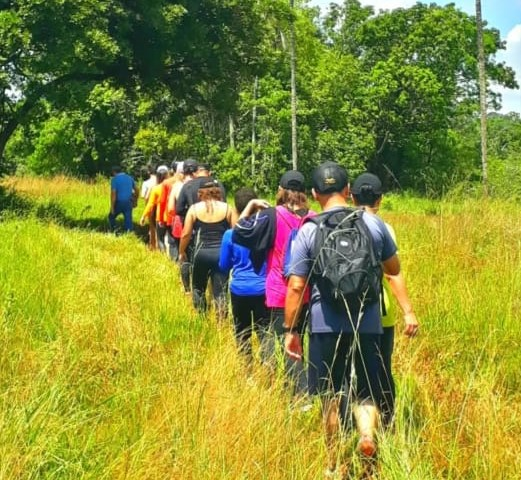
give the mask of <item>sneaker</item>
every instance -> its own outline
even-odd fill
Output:
[[[374,440],[371,436],[367,435],[362,435],[358,443],[357,451],[364,457],[369,458],[373,458],[376,454],[376,444]]]
[[[300,406],[298,409],[299,412],[304,413],[311,411],[313,408],[313,403],[309,402],[310,403],[306,403]]]
[[[328,468],[324,471],[324,478],[327,479],[335,479],[336,477],[336,470],[335,470]]]

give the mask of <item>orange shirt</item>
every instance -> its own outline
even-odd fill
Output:
[[[175,182],[174,175],[164,180],[162,184],[162,188],[158,204],[158,208],[156,212],[156,221],[165,223],[168,225],[172,225],[173,221],[173,217],[169,215],[167,207],[170,193],[172,186]]]
[[[155,186],[151,189],[145,209],[143,213],[143,217],[147,217],[153,212],[154,208],[158,205],[162,190],[162,184]],[[158,208],[156,208],[156,221],[157,219],[157,212]]]

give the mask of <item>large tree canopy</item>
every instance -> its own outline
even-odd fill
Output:
[[[69,108],[84,99],[94,84],[109,80],[115,85],[131,87],[134,93],[143,88],[153,90],[166,87],[184,105],[201,100],[201,85],[214,88],[223,86],[221,93],[232,101],[235,90],[226,86],[233,84],[233,78],[255,72],[262,58],[258,51],[262,36],[261,11],[255,0],[194,0],[176,1],[158,0],[136,1],[92,0],[16,0],[0,2],[0,82],[2,117],[0,128],[0,154],[17,126],[21,123],[43,98],[59,108]]]
[[[453,6],[421,5],[377,13],[354,0],[333,4],[322,18],[302,0],[292,11],[287,0],[140,0],[130,1],[100,0],[0,0],[0,155],[38,173],[65,171],[88,174],[104,171],[110,163],[125,158],[131,163],[142,163],[158,156],[176,158],[192,154],[212,161],[220,176],[229,183],[248,182],[265,189],[273,186],[281,172],[291,166],[291,127],[289,50],[290,24],[295,26],[297,67],[299,168],[306,172],[319,161],[334,159],[349,167],[353,175],[368,168],[384,177],[388,185],[438,191],[460,181],[475,178],[479,165],[479,149],[474,130],[478,106],[476,20]],[[495,84],[517,89],[514,71],[494,58],[505,46],[495,28],[484,28],[490,109],[498,109],[500,98],[493,93]]]

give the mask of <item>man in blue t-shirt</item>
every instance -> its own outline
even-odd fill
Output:
[[[133,178],[129,175],[121,171],[120,166],[113,166],[112,171],[110,202],[110,211],[108,218],[111,230],[114,231],[116,227],[116,219],[121,213],[124,217],[124,228],[127,233],[133,230],[132,215],[132,210],[134,207],[134,203],[139,194],[137,186]]]
[[[314,242],[317,224],[309,221],[301,227],[293,244],[285,309],[285,351],[292,359],[299,359],[302,355],[302,343],[297,327],[303,294],[307,284],[311,282],[309,360],[309,379],[311,393],[323,394],[323,407],[329,461],[328,470],[333,473],[336,467],[339,423],[340,394],[345,384],[353,402],[353,411],[360,435],[359,452],[367,458],[376,455],[375,432],[378,422],[378,404],[379,388],[378,384],[379,360],[378,353],[379,339],[382,332],[379,301],[365,306],[358,312],[359,306],[350,305],[347,312],[340,311],[321,297],[318,287],[314,285],[311,273],[314,260]],[[313,195],[324,212],[346,209],[349,192],[347,170],[333,162],[326,162],[317,167],[312,174]],[[364,213],[363,218],[372,236],[374,251],[385,272],[395,276],[400,270],[395,244],[382,220],[372,214]],[[354,382],[352,372],[356,373]]]

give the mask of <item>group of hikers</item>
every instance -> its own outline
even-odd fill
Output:
[[[393,229],[377,215],[383,195],[381,179],[370,173],[362,173],[350,185],[346,169],[335,162],[325,162],[315,168],[310,179],[312,196],[320,206],[321,212],[310,210],[304,175],[296,170],[287,171],[280,179],[273,206],[258,197],[252,188],[243,187],[234,192],[234,206],[228,205],[223,185],[212,176],[209,165],[189,159],[148,170],[140,195],[147,202],[139,222],[149,224],[149,248],[161,250],[179,262],[183,287],[197,311],[205,313],[212,302],[218,319],[226,318],[229,303],[238,347],[250,364],[253,360],[252,335],[257,335],[262,363],[274,369],[280,350],[285,352],[285,376],[295,398],[321,398],[328,457],[326,477],[341,477],[340,431],[346,418],[354,418],[359,437],[357,448],[362,459],[371,466],[377,453],[377,429],[392,426],[396,393],[392,372],[392,359],[395,331],[395,314],[390,296],[394,296],[402,311],[407,337],[416,335],[419,327],[401,271]],[[124,183],[126,200],[137,195],[136,182],[118,180],[124,173],[114,172],[111,190],[111,226],[117,213],[124,213],[126,230],[128,209],[118,203],[118,187]],[[209,280],[211,285],[211,302],[206,301]]]

